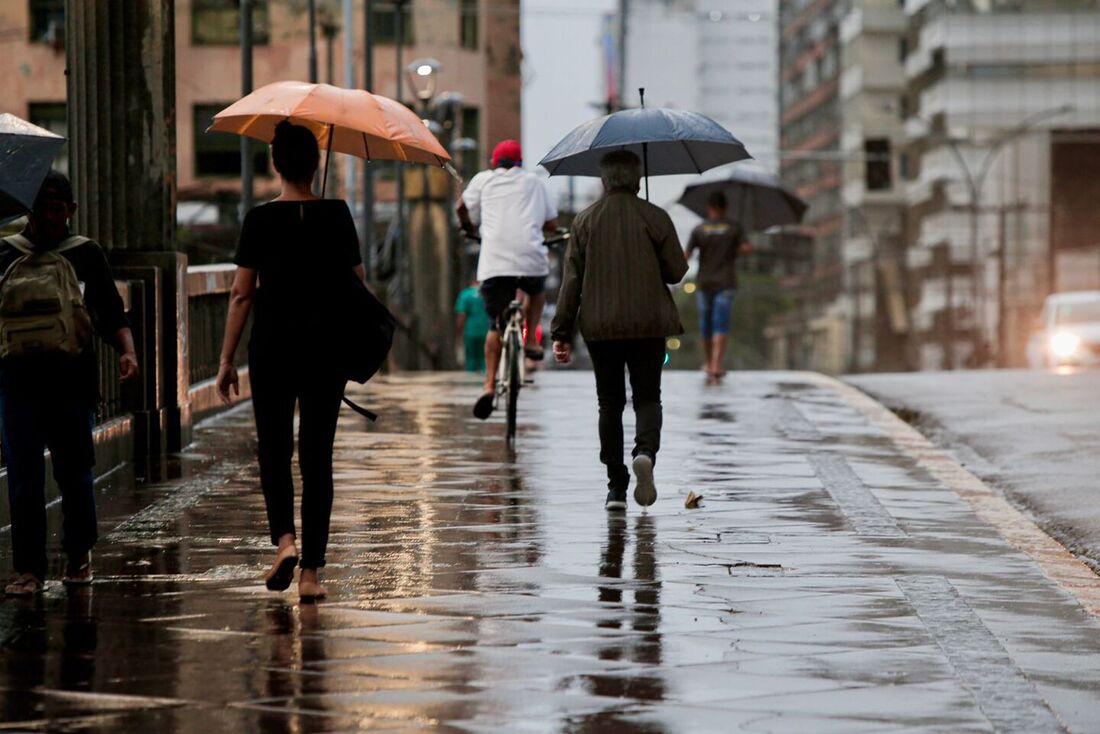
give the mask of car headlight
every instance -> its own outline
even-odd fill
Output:
[[[1055,357],[1065,359],[1073,356],[1077,351],[1081,344],[1081,339],[1078,335],[1068,332],[1058,332],[1051,337],[1050,342],[1050,350]]]

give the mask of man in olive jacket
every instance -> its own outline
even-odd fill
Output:
[[[552,328],[555,358],[562,363],[569,362],[577,325],[585,340],[594,366],[599,406],[600,459],[607,467],[609,491],[605,505],[608,510],[625,510],[630,476],[624,462],[622,415],[626,401],[624,366],[629,370],[637,428],[632,463],[636,479],[635,501],[646,507],[657,500],[652,469],[659,449],[662,420],[660,389],[666,337],[683,333],[681,321],[667,284],[677,284],[689,269],[670,217],[663,209],[638,198],[642,162],[630,151],[614,151],[604,156],[600,164],[605,196],[576,216],[565,260],[563,278]]]

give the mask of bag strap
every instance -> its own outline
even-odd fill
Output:
[[[21,234],[15,234],[4,238],[2,241],[9,244],[24,254],[32,254],[36,252],[35,248],[33,243]],[[48,251],[57,252],[61,252],[75,248],[91,241],[90,238],[79,235],[71,235],[60,243],[57,247],[53,248]]]
[[[26,238],[20,234],[14,234],[3,238],[1,241],[11,246],[23,254],[33,254],[33,244]]]
[[[71,235],[59,244],[54,250],[56,252],[61,252],[78,247],[91,241],[90,238],[79,235]]]
[[[357,404],[351,400],[347,396],[343,396],[341,400],[356,412],[365,417],[372,422],[376,422],[378,417],[376,413]]]

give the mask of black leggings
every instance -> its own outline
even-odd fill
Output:
[[[304,370],[296,370],[252,357],[250,361],[250,377],[258,442],[258,459],[272,542],[277,545],[279,537],[288,533],[296,535],[294,512],[294,489],[291,466],[294,445],[293,428],[295,405],[299,408],[299,462],[302,478],[302,503],[301,566],[305,568],[324,567],[333,497],[333,448],[337,421],[346,380],[332,376],[307,376]]]

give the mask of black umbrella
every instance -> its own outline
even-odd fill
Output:
[[[8,221],[25,213],[31,209],[40,187],[55,157],[64,145],[66,139],[8,113],[2,113],[0,117],[0,222]]]
[[[678,202],[700,216],[705,218],[707,200],[715,191],[724,193],[728,203],[727,215],[738,222],[748,231],[760,231],[773,226],[800,223],[809,205],[784,186],[778,176],[768,172],[737,166],[720,179],[687,185]]]
[[[588,122],[576,128],[563,138],[539,163],[553,175],[600,176],[599,163],[604,154],[613,150],[631,150],[643,159],[648,199],[648,175],[699,173],[722,164],[752,158],[741,142],[717,122],[699,113],[665,108],[647,108],[623,110]]]

